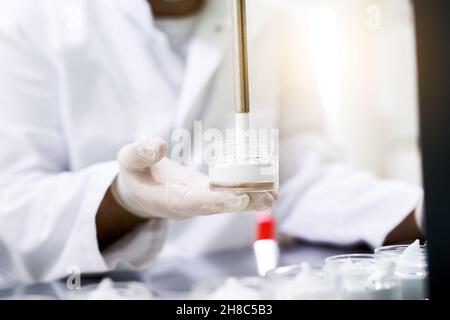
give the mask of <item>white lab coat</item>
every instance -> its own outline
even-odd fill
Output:
[[[203,128],[233,128],[234,104],[230,26],[224,0],[209,0],[189,46],[184,78],[180,93],[168,84],[166,73],[173,58],[164,35],[154,28],[152,15],[145,0],[1,0],[0,8],[0,269],[22,281],[50,280],[65,275],[69,267],[77,266],[84,272],[100,272],[116,266],[121,261],[137,267],[146,266],[160,246],[163,226],[143,225],[103,252],[99,251],[96,239],[95,216],[101,200],[117,172],[115,157],[121,146],[132,141],[155,137],[170,139],[174,128],[192,129],[194,120],[203,120]],[[281,232],[304,239],[343,245],[365,242],[372,246],[381,245],[387,233],[417,207],[421,194],[420,189],[398,182],[377,180],[369,174],[354,170],[336,161],[330,148],[321,142],[323,126],[319,99],[315,89],[312,67],[304,45],[306,34],[301,20],[292,25],[275,10],[278,1],[253,0],[249,4],[249,37],[253,126],[260,128],[280,128],[281,189],[279,202],[274,209]],[[196,255],[219,250],[249,246],[254,238],[254,215],[250,213],[220,215],[170,223],[166,242],[161,257],[175,255]]]

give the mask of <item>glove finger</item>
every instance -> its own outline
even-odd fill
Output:
[[[168,149],[168,144],[162,139],[158,138],[144,142],[140,142],[129,144],[125,146],[119,151],[118,158],[119,163],[131,171],[139,172],[143,172],[157,163],[164,157]]]
[[[271,208],[274,204],[276,200],[272,194],[267,192],[263,192],[265,193],[251,193],[249,194],[250,198],[250,202],[248,207],[247,208],[248,211],[265,211]]]
[[[209,177],[188,167],[186,167],[174,161],[164,158],[159,163],[152,167],[151,172],[154,179],[156,181],[163,184],[169,183],[186,185],[196,189],[203,188],[209,188]]]
[[[269,192],[272,196],[274,199],[274,201],[277,201],[279,197],[278,192],[274,191],[270,191],[272,192]]]

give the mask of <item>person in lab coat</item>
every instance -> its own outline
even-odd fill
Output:
[[[66,275],[68,268],[76,265],[83,272],[102,272],[123,264],[139,268],[147,266],[162,248],[161,257],[192,256],[248,246],[252,243],[254,235],[254,210],[267,210],[277,199],[277,194],[266,193],[256,196],[209,192],[204,165],[179,164],[169,158],[169,149],[175,142],[171,134],[178,128],[193,129],[194,121],[202,121],[203,128],[233,128],[233,54],[227,2],[222,0],[186,0],[182,1],[144,0],[4,0],[0,5],[0,269],[21,282],[45,281]],[[367,173],[356,171],[339,162],[323,139],[323,119],[312,73],[311,61],[303,42],[301,21],[290,21],[279,8],[279,1],[249,1],[249,41],[252,107],[252,127],[257,128],[280,128],[280,166],[281,190],[273,210],[279,221],[279,233],[311,241],[348,245],[364,242],[373,247],[389,242],[415,238],[419,233],[413,215],[421,200],[421,189],[401,182],[380,180]]]

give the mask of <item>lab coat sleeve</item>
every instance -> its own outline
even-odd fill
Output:
[[[45,49],[45,43],[37,38],[29,37],[26,29],[11,22],[7,24],[0,24],[0,196],[0,268],[11,277],[23,282],[46,281],[65,276],[70,272],[78,269],[82,272],[102,272],[116,266],[119,261],[124,261],[136,267],[140,267],[154,258],[162,243],[165,223],[161,221],[151,221],[128,235],[103,254],[98,248],[95,219],[96,213],[107,190],[119,170],[115,161],[95,164],[77,172],[71,172],[61,119],[61,83],[55,60]]]
[[[328,148],[320,137],[310,136],[285,138],[281,147],[281,168],[290,168],[281,172],[282,180],[279,200],[274,211],[280,215],[280,232],[309,241],[335,244],[344,246],[364,243],[374,248],[382,245],[387,235],[409,215],[419,208],[422,198],[422,190],[415,186],[398,181],[380,179],[369,173],[358,170],[351,167],[331,156]]]
[[[284,64],[282,106],[280,114],[280,175],[281,183],[280,198],[275,208],[280,220],[280,232],[310,241],[330,243],[340,245],[351,245],[363,242],[373,247],[381,246],[387,235],[410,214],[419,207],[422,196],[422,189],[402,182],[379,179],[368,173],[352,168],[339,160],[338,154],[328,140],[326,134],[326,116],[321,106],[316,80],[313,60],[308,49],[307,16],[296,18],[295,22],[289,19],[284,20],[285,49],[283,59]]]

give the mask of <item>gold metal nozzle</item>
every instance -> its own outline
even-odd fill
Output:
[[[235,62],[235,78],[236,86],[235,84],[236,96],[236,113],[250,113],[249,81],[248,76],[248,59],[247,36],[246,0],[233,0],[233,11],[235,35],[234,37],[235,53],[237,62]]]

